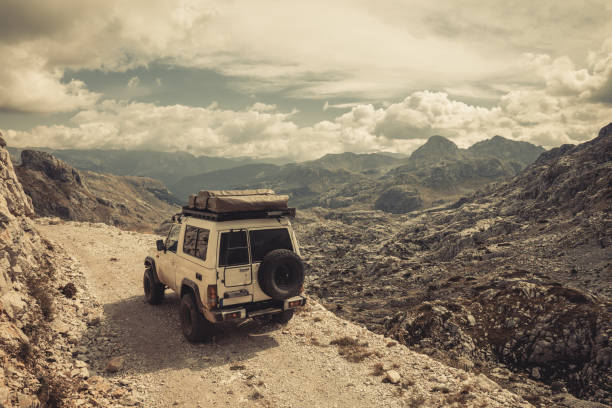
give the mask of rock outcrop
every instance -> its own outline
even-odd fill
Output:
[[[151,231],[171,214],[177,211],[177,201],[161,182],[149,178],[95,173],[87,171],[80,172],[47,152],[24,150],[21,154],[21,163],[16,169],[16,173],[27,194],[31,199],[37,216],[55,216],[67,220],[102,222],[123,228],[144,231]]]
[[[374,204],[374,209],[396,214],[402,214],[417,210],[422,207],[423,202],[417,191],[413,191],[405,186],[393,186],[383,192]]]
[[[88,386],[83,382],[89,375],[85,365],[79,367],[72,357],[72,349],[79,332],[86,324],[87,318],[101,312],[92,300],[81,294],[83,283],[71,268],[65,262],[65,254],[59,253],[52,243],[41,237],[30,217],[34,215],[32,202],[19,183],[4,143],[0,137],[0,406],[8,408],[15,407],[56,407],[71,399],[78,390]],[[69,299],[58,288],[68,286],[76,290]],[[78,292],[72,281],[77,282]]]

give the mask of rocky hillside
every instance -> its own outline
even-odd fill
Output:
[[[238,327],[221,326],[213,343],[194,345],[184,341],[178,326],[178,298],[169,293],[162,305],[153,308],[141,300],[142,259],[157,237],[153,235],[127,232],[105,224],[67,222],[54,218],[39,218],[33,223],[34,207],[18,181],[2,139],[0,139],[0,406],[8,408],[102,407],[233,406],[245,405],[258,407],[281,406],[309,407],[330,405],[341,407],[379,404],[390,407],[421,406],[452,406],[529,407],[522,398],[501,388],[489,378],[449,367],[426,356],[414,352],[392,340],[340,319],[313,302],[286,326],[251,321]],[[65,182],[78,184],[80,178],[67,167],[56,175]],[[39,171],[47,171],[49,165],[57,172],[57,163],[40,163]]]
[[[160,180],[167,185],[174,182],[183,177],[198,174],[204,171],[212,171],[240,166],[244,164],[244,160],[238,160],[215,157],[197,156],[184,152],[163,152],[128,150],[108,150],[96,149],[84,150],[29,148],[28,150],[46,151],[56,157],[81,171],[89,171],[119,175],[146,177]],[[22,149],[8,148],[11,155],[19,161]]]
[[[297,224],[310,269],[309,290],[331,310],[449,364],[472,371],[483,372],[538,406],[596,406],[612,403],[612,346],[609,339],[612,334],[612,250],[610,245],[612,193],[612,124],[602,129],[594,140],[577,146],[563,146],[546,153],[516,177],[462,199],[445,209],[400,216],[390,216],[381,212],[337,212],[321,209],[303,213]],[[593,401],[577,405],[575,397]]]
[[[250,164],[230,169],[214,171],[184,178],[170,187],[180,198],[200,189],[216,189],[266,187],[290,196],[292,205],[304,208],[319,206],[328,208],[377,209],[393,213],[403,213],[451,202],[491,182],[512,177],[534,160],[545,149],[525,142],[516,142],[497,136],[489,140],[478,143],[468,149],[460,149],[452,142],[440,136],[433,136],[407,159],[394,158],[383,154],[361,154],[347,153],[325,156],[317,160],[281,166],[270,164]]]
[[[344,170],[352,172],[370,174],[372,175],[381,174],[401,164],[402,160],[391,156],[379,153],[359,154],[348,152],[338,154],[328,154],[316,160],[305,162],[303,164],[309,166],[323,168],[329,170]]]
[[[164,220],[177,211],[177,200],[160,181],[144,177],[120,176],[84,171],[78,171],[61,160],[46,152],[24,150],[21,154],[21,164],[16,167],[16,173],[26,193],[31,199],[37,216],[57,216],[63,219],[106,223],[128,229],[144,231],[152,231]]]
[[[69,258],[52,243],[40,235],[30,217],[35,215],[31,200],[22,188],[16,176],[3,140],[0,136],[0,407],[52,407],[63,406],[62,401],[76,401],[77,390],[90,389],[88,396],[96,399],[99,395],[114,391],[114,386],[101,377],[90,379],[91,388],[85,380],[91,376],[83,364],[73,361],[74,344],[79,330],[97,325],[100,320],[101,309],[85,292],[82,277],[75,269]]]

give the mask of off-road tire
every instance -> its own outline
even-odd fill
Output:
[[[283,312],[272,315],[272,320],[277,323],[283,324],[283,325],[288,323],[292,318],[294,314],[294,309],[290,309],[283,311]]]
[[[182,296],[179,311],[181,327],[183,334],[187,340],[193,343],[206,340],[212,336],[213,324],[206,319],[198,309],[194,296],[190,291]]]
[[[260,287],[267,295],[276,300],[284,300],[298,295],[301,291],[304,281],[304,265],[300,257],[292,251],[285,249],[276,249],[266,254],[259,268],[258,275],[258,282]]]
[[[156,283],[153,277],[153,274],[150,268],[146,268],[143,278],[144,295],[147,302],[152,305],[158,305],[163,301],[165,289],[164,285],[160,283]]]

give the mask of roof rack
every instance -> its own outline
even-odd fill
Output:
[[[227,221],[247,219],[276,218],[282,217],[284,216],[295,217],[296,213],[296,208],[289,208],[278,210],[251,211],[243,212],[235,212],[217,213],[206,210],[197,209],[183,205],[181,213],[177,214],[177,216],[186,216],[214,221]]]

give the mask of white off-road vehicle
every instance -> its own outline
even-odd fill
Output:
[[[143,283],[146,302],[155,305],[163,302],[165,288],[173,289],[180,297],[180,320],[183,333],[188,340],[194,342],[204,340],[212,335],[215,323],[268,315],[278,323],[286,323],[292,318],[295,308],[303,306],[306,300],[302,295],[304,279],[304,266],[301,260],[298,244],[288,217],[295,216],[295,209],[286,207],[287,197],[274,195],[270,190],[247,190],[242,191],[204,192],[190,198],[190,205],[183,208],[182,212],[173,217],[173,223],[165,240],[158,240],[156,251],[146,257]],[[197,197],[206,197],[197,204]]]

